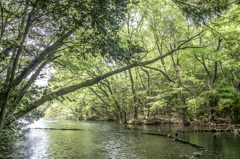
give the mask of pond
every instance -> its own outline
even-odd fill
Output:
[[[196,152],[200,151],[195,147],[175,141],[171,138],[161,136],[141,134],[144,133],[153,133],[170,134],[174,137],[176,131],[182,129],[182,126],[170,125],[159,125],[155,126],[145,125],[132,125],[126,126],[132,128],[138,128],[138,130],[134,129],[124,129],[124,125],[114,122],[92,121],[76,121],[49,119],[41,119],[28,127],[32,128],[26,135],[26,140],[15,143],[12,149],[1,153],[4,155],[9,155],[17,159],[55,158],[59,159],[64,158],[79,159],[77,158],[88,159],[118,159],[128,158],[135,159],[176,159],[180,158],[184,155],[190,157]],[[179,138],[204,147],[205,151],[200,158],[213,159],[221,159],[240,158],[240,134],[235,135],[232,133],[216,133],[216,138],[213,138],[213,134],[210,132],[188,132],[182,133],[178,132],[178,138]],[[199,126],[191,126],[183,128],[186,130],[203,129],[210,129],[209,127]],[[57,128],[80,129],[85,129],[83,130],[60,130],[38,129],[32,129],[34,128]]]

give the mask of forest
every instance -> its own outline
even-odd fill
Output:
[[[43,117],[76,120],[95,120],[116,121],[126,124],[177,124],[186,125],[199,123],[204,124],[219,124],[223,123],[236,124],[240,122],[240,26],[240,3],[236,0],[196,0],[192,1],[184,0],[79,0],[2,0],[0,4],[0,29],[0,139],[10,134],[19,135],[20,128],[16,121],[21,118],[32,120]],[[36,84],[42,80],[48,80],[47,85]]]

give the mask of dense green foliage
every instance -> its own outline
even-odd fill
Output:
[[[57,102],[46,111],[46,117],[55,117],[72,119],[99,118],[103,120],[114,119],[124,122],[124,113],[126,113],[128,120],[134,118],[134,107],[137,107],[138,118],[143,119],[156,118],[156,116],[164,118],[178,118],[184,123],[194,120],[199,120],[215,122],[221,119],[230,119],[231,124],[239,122],[239,85],[238,68],[239,62],[238,58],[239,54],[239,30],[238,26],[239,18],[239,5],[229,1],[228,5],[219,4],[219,10],[206,12],[209,16],[211,12],[212,17],[207,18],[203,24],[189,22],[189,17],[181,13],[181,8],[174,3],[169,1],[145,1],[134,5],[130,5],[126,23],[124,27],[118,34],[123,40],[127,38],[138,42],[146,51],[139,54],[138,61],[145,61],[161,55],[174,48],[178,47],[180,41],[187,39],[191,36],[204,30],[205,32],[187,44],[189,48],[177,51],[173,54],[162,59],[148,66],[136,67],[130,72],[126,71],[103,80],[91,87],[79,90],[64,96],[59,97]],[[94,58],[90,57],[84,62],[80,63],[73,58],[69,57],[60,57],[57,61],[64,63],[69,68],[56,66],[57,73],[55,73],[50,81],[50,90],[55,91],[83,80],[94,78],[112,70],[119,68],[126,64],[119,62],[110,63],[101,57]],[[215,16],[216,13],[221,11],[221,15]],[[230,10],[225,11],[226,7]],[[184,12],[190,12],[183,9]],[[71,62],[71,66],[67,64]]]
[[[198,0],[194,1],[176,0],[170,1],[166,0],[162,1],[155,0],[137,1],[109,0],[99,1],[95,0],[47,1],[24,1],[12,0],[10,1],[1,1],[1,16],[0,63],[1,67],[0,74],[0,106],[1,110],[0,119],[0,132],[3,125],[5,131],[17,119],[25,116],[29,117],[45,113],[45,117],[55,117],[67,119],[87,119],[117,120],[123,122],[135,122],[139,119],[161,119],[160,121],[173,118],[178,119],[184,124],[194,120],[217,122],[221,119],[230,119],[229,122],[236,123],[240,121],[239,94],[240,88],[239,65],[239,15],[240,5],[234,1],[206,1]],[[34,84],[35,79],[50,75],[43,72],[48,69],[54,70],[48,85],[44,87]]]

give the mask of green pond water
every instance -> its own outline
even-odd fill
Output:
[[[131,125],[127,127],[143,129],[141,130],[126,130],[123,125],[115,122],[89,121],[78,121],[41,119],[27,127],[34,128],[38,127],[45,128],[70,128],[85,129],[80,131],[72,130],[58,130],[36,129],[31,129],[26,135],[26,140],[15,143],[11,149],[0,153],[6,156],[10,156],[15,159],[41,159],[50,158],[59,159],[63,158],[70,159],[118,159],[170,159],[177,159],[181,158],[181,155],[186,155],[189,159],[195,152],[199,152],[198,149],[187,144],[183,144],[166,137],[141,134],[141,132],[169,134],[175,135],[176,130],[183,129],[181,126],[169,125],[149,126],[143,125]],[[235,135],[232,133],[224,133],[216,134],[217,138],[213,138],[213,134],[209,132],[187,132],[185,133],[178,133],[178,138],[186,140],[198,145],[203,146],[206,150],[200,158],[209,159],[236,159],[240,158],[240,134]],[[184,128],[184,130],[207,129],[210,127],[196,126],[190,126]],[[138,132],[136,133],[123,133],[125,132]],[[167,132],[171,130],[174,132]]]

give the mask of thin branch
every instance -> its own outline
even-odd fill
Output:
[[[192,37],[187,40],[186,39],[183,43],[182,41],[182,44],[181,44],[176,48],[180,49],[181,45],[182,46],[190,41],[194,39],[204,32],[204,30],[203,30],[197,34],[196,35]],[[190,48],[192,47],[184,47],[186,48],[181,48],[181,49]],[[192,48],[197,48],[195,47],[194,47]]]
[[[212,43],[210,43],[210,44],[202,46],[188,46],[180,48],[179,49],[179,50],[191,48],[202,48],[206,47],[210,45],[212,45]]]
[[[147,66],[142,65],[142,67],[148,68],[151,69],[156,70],[162,73],[167,79],[173,83],[177,83],[178,84],[184,88],[194,96],[194,94],[187,88],[178,82],[175,82],[168,77],[162,70],[155,68],[154,68]]]
[[[7,68],[9,64],[5,66],[0,72],[0,74]]]
[[[90,87],[89,88],[101,101],[109,107],[111,106],[105,102],[101,97],[102,96],[98,95],[96,91]]]
[[[58,64],[66,68],[71,72],[76,75],[78,74],[76,73],[69,68],[69,67],[65,65],[60,63],[61,62],[55,61],[53,61],[53,62]]]

